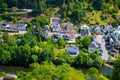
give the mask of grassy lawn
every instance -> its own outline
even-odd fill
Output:
[[[118,16],[120,16],[120,9],[118,12]]]
[[[111,17],[111,16],[107,14],[103,14],[103,13],[99,11],[99,12],[94,11],[92,12],[87,13],[87,16],[84,18],[88,20],[90,24],[95,25],[96,24],[100,25],[104,25],[109,23],[115,20]],[[105,20],[101,20],[101,16],[104,16],[102,15],[107,16],[107,19]]]

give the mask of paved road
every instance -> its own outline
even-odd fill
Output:
[[[21,14],[33,12],[33,10],[31,9],[17,9],[17,10],[21,10],[21,12],[19,12],[17,11],[17,14]],[[15,14],[15,12],[8,12],[8,14]],[[4,15],[2,14],[0,14],[0,15]],[[12,10],[12,9],[11,8],[11,10]]]
[[[20,34],[24,34],[28,32],[26,31],[19,31],[19,33],[9,33],[9,35]]]
[[[109,56],[108,51],[105,46],[105,40],[103,38],[104,35],[98,35],[97,34],[96,39],[101,45],[102,51],[103,49],[103,53],[101,57],[101,58],[107,61],[108,61]],[[112,57],[111,60],[116,60],[116,58]]]
[[[107,50],[105,46],[105,40],[103,39],[103,35],[98,35],[97,34],[96,39],[101,45],[101,47],[103,51],[103,53],[101,57],[103,58],[101,59],[108,60],[109,55]]]

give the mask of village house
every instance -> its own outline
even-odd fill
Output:
[[[102,28],[102,30],[104,33],[107,32],[111,32],[113,29],[112,25],[104,25]]]
[[[87,25],[83,25],[80,29],[80,33],[81,37],[90,36],[90,29]]]
[[[114,39],[113,38],[109,38],[109,43],[110,45],[114,44]]]
[[[107,33],[105,33],[105,38],[109,38],[112,37],[111,33],[109,32]]]
[[[77,56],[79,53],[79,47],[75,47],[74,45],[71,45],[66,47],[66,52],[67,52],[72,56]]]
[[[108,43],[109,50],[112,46],[113,47],[118,50],[120,50],[120,41],[116,40],[115,39],[111,37],[110,39],[109,37],[109,45]]]
[[[64,40],[68,40],[72,38],[75,38],[75,34],[73,33],[65,33],[64,35],[63,33]]]
[[[18,24],[14,24],[11,22],[7,22],[3,23],[0,23],[0,28],[1,26],[3,33],[4,31],[13,32],[26,31],[27,24],[22,22]]]
[[[110,37],[112,37],[117,41],[119,41],[120,39],[120,31],[116,31],[112,32]]]
[[[26,31],[27,24],[26,23],[22,23],[22,22],[17,25],[18,30],[25,31]]]
[[[115,41],[114,45],[113,43],[114,48],[120,51],[120,41]]]
[[[43,36],[46,40],[47,39],[51,38],[51,35],[49,31],[48,30],[44,30],[43,32]]]
[[[4,31],[11,32],[18,32],[18,28],[17,27],[16,28],[17,24],[13,24],[12,22],[7,22],[3,23],[0,23],[0,28],[1,26],[3,33]]]
[[[110,55],[117,54],[120,52],[112,46],[111,45],[109,50],[108,51],[109,56]]]
[[[68,42],[69,43],[75,42],[75,34],[73,33],[65,33],[62,32],[54,34],[54,38],[57,39],[61,38]]]
[[[74,25],[73,24],[69,22],[70,23],[62,23],[62,28],[63,30],[61,31],[66,32],[71,32],[73,29]]]
[[[44,28],[42,29],[46,30],[50,30],[50,26],[48,25],[44,25]]]
[[[114,30],[111,34],[110,32],[104,36],[106,36],[106,37],[107,43],[106,41],[106,46],[109,52],[107,52],[111,55],[112,54],[119,53],[120,51],[120,30],[119,26],[118,26],[115,31]]]
[[[93,28],[93,32],[97,34],[101,33],[101,27],[99,26],[97,26]]]
[[[88,47],[88,52],[91,53],[95,52],[97,49],[100,49],[100,44],[96,41],[92,41]]]
[[[3,28],[10,28],[10,24],[8,23],[0,23],[0,27]]]
[[[120,26],[119,27],[118,25],[117,30],[120,31]]]
[[[60,26],[61,22],[61,19],[59,18],[51,18],[50,22],[51,20],[50,24],[51,23],[52,32],[57,32],[61,31],[61,24]]]

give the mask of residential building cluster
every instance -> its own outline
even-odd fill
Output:
[[[75,27],[75,25],[70,22],[62,23],[61,18],[51,18],[50,21],[50,25],[44,25],[44,29],[42,29],[44,39],[48,39],[52,37],[57,41],[60,37],[61,38],[67,42],[70,43],[70,45],[68,46],[66,46],[66,52],[70,53],[71,56],[76,56],[78,55],[80,51],[79,46],[71,45],[72,42],[73,44],[79,36],[79,38],[84,38],[86,36],[90,36],[91,38],[91,42],[89,46],[88,47],[88,52],[91,53],[96,52],[94,51],[99,50],[99,55],[102,56],[110,56],[108,55],[119,53],[120,51],[120,26],[119,26],[116,28],[115,28],[111,25],[107,25],[97,26],[91,27],[85,24],[80,26],[81,27]],[[22,31],[26,31],[27,24],[23,22],[21,22],[17,24],[10,23],[6,22],[7,23],[0,23],[0,27],[1,27],[3,31],[17,32]],[[105,59],[107,60],[108,57]],[[105,55],[102,54],[107,54]]]
[[[19,24],[14,24],[11,22],[3,22],[5,23],[1,22],[0,25],[0,27],[4,33],[4,31],[10,32],[14,32],[19,33],[19,31],[26,31],[27,24],[23,22],[17,23]]]
[[[113,54],[118,53],[119,53],[120,47],[119,43],[120,41],[120,26],[117,27],[119,28],[115,28],[111,25],[106,25],[98,26],[90,27],[87,25],[83,25],[76,29],[73,28],[75,28],[74,24],[70,23],[71,22],[63,23],[62,22],[60,18],[51,18],[50,26],[47,25],[47,27],[50,27],[51,29],[50,31],[46,30],[45,29],[44,34],[45,38],[51,38],[51,36],[54,36],[54,39],[57,40],[58,38],[62,38],[63,39],[69,43],[75,42],[75,40],[77,37],[84,38],[86,36],[91,36],[92,40],[89,46],[88,47],[88,52],[91,53],[95,52],[97,50],[99,51],[99,55],[101,56],[105,56],[103,54],[105,53],[107,54],[106,56],[110,56],[108,55],[115,53]],[[70,53],[72,57],[73,56],[77,56],[78,55],[80,51],[79,46],[69,45],[70,46],[66,46],[66,52]],[[92,34],[93,33],[97,36],[93,36]],[[110,46],[109,47],[109,48],[106,47]],[[107,41],[108,39],[108,43]],[[113,49],[113,52],[112,51]]]

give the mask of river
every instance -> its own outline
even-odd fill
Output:
[[[1,71],[8,73],[13,73],[14,74],[19,71],[23,71],[27,72],[31,71],[30,68],[26,68],[17,66],[4,66],[0,65],[0,72],[3,72]]]
[[[110,76],[113,72],[113,68],[106,66],[103,67],[103,68],[99,70],[101,73],[106,74],[110,74]]]
[[[3,72],[1,71],[8,73],[13,73],[14,74],[19,71],[23,71],[28,72],[32,70],[29,68],[20,67],[16,66],[4,66],[0,65],[0,72]],[[104,68],[99,69],[99,73],[100,72],[104,74],[110,74],[111,75],[113,71],[113,69],[107,66],[102,67]],[[88,70],[89,69],[79,69],[86,73]]]

